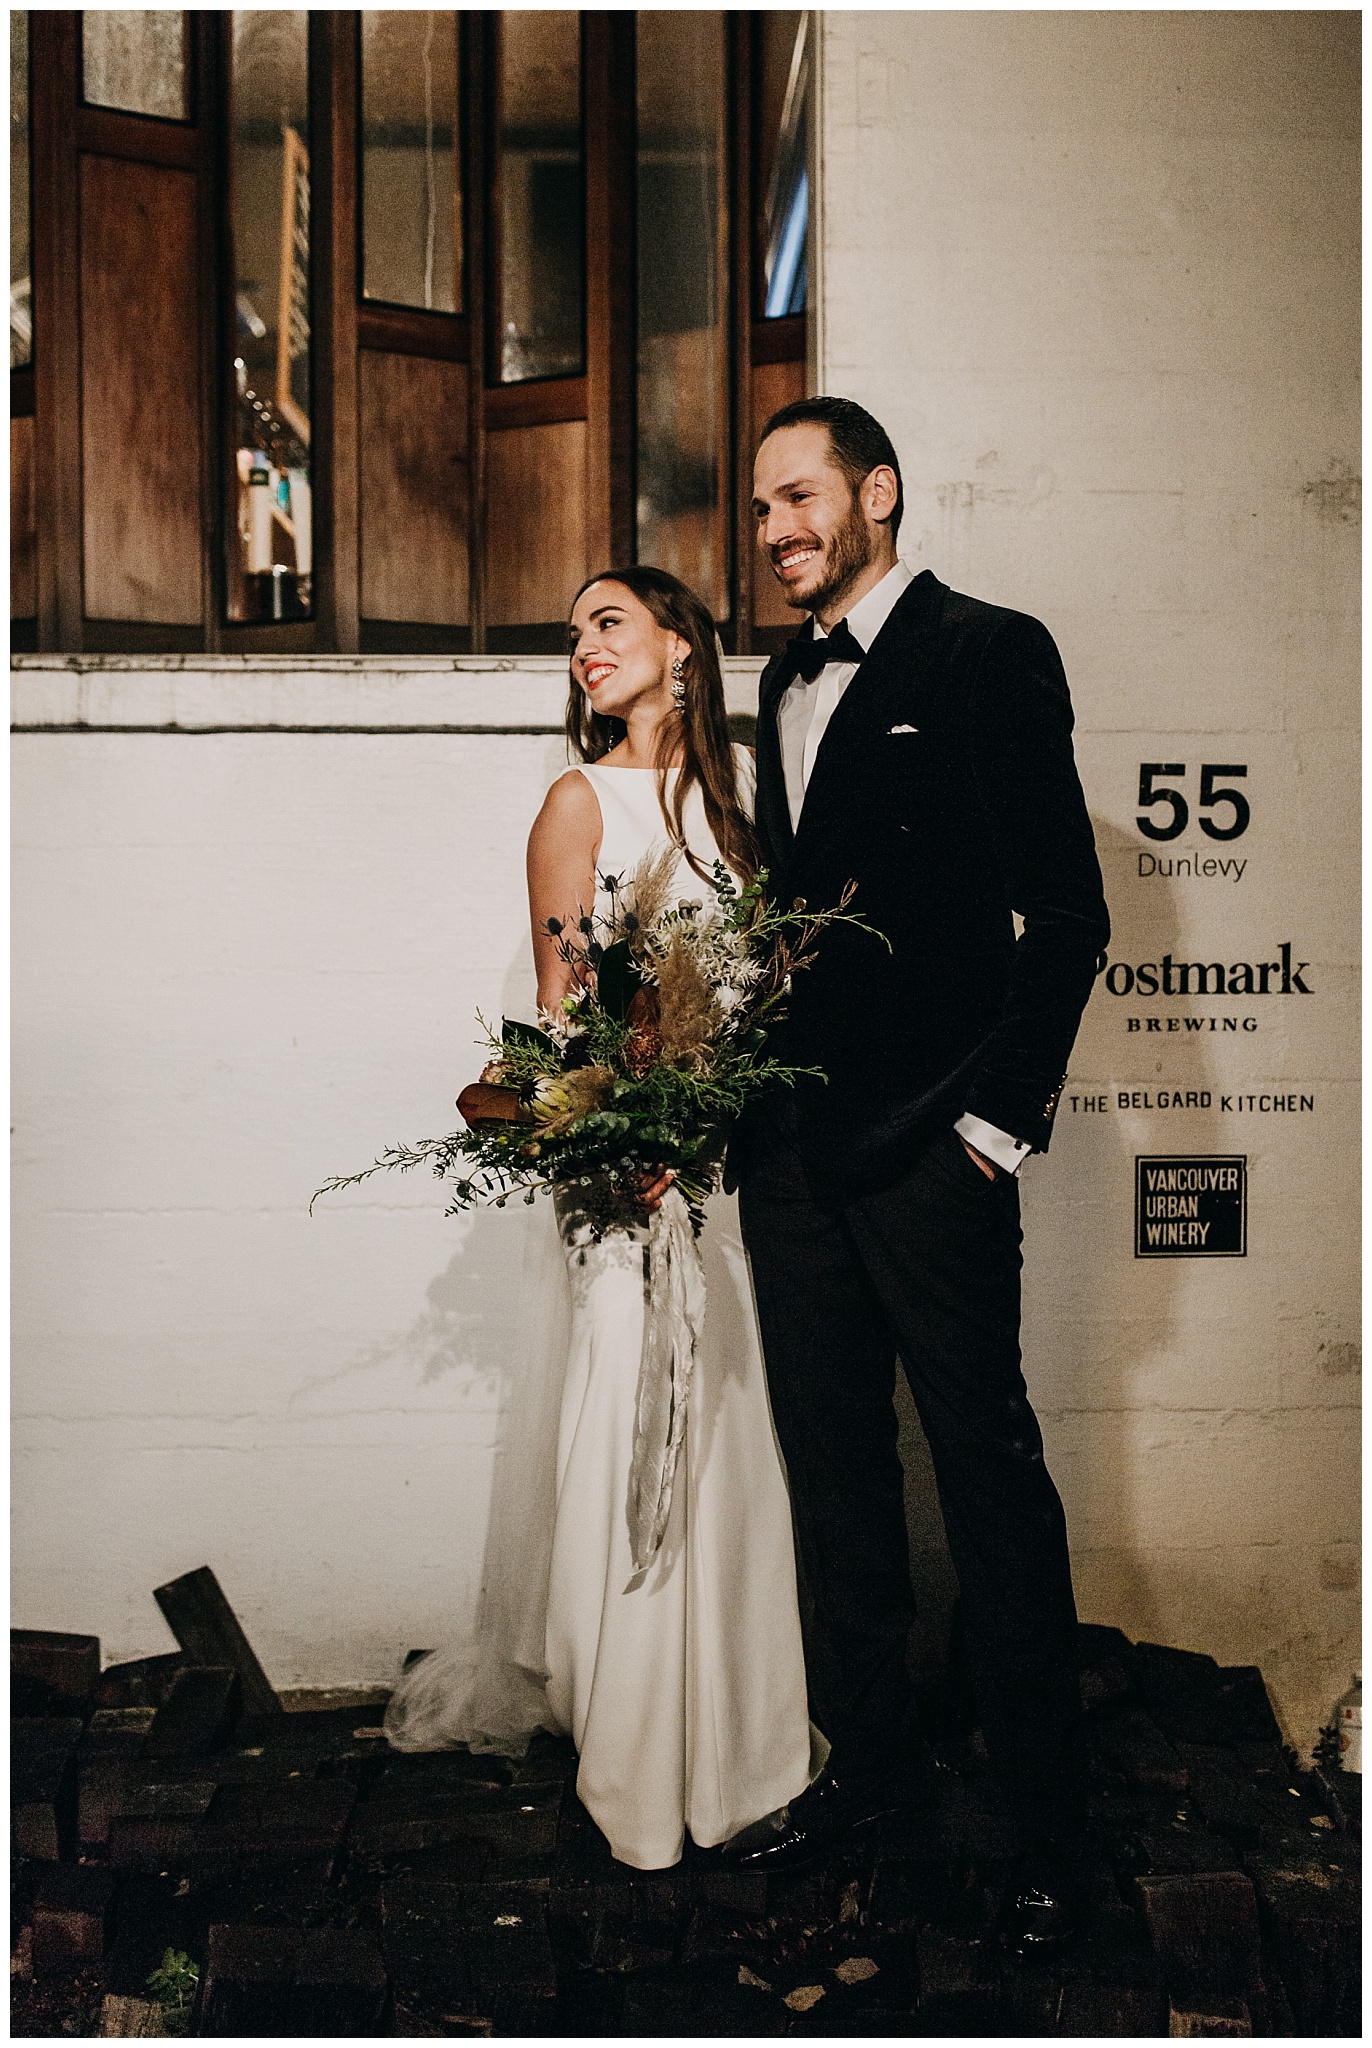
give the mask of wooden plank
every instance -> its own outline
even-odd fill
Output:
[[[228,1666],[237,1672],[241,1684],[243,1709],[249,1713],[280,1713],[281,1705],[212,1570],[204,1565],[154,1590],[155,1600],[190,1662],[208,1666]]]
[[[1288,1868],[1255,1858],[1249,1862],[1258,1895],[1260,1916],[1276,1970],[1290,2004],[1296,2034],[1324,2038],[1359,2033],[1361,1901],[1358,1879],[1347,1867],[1347,1852],[1337,1858],[1338,1866]]]
[[[227,11],[191,10],[185,15],[191,69],[193,122],[202,147],[197,185],[199,269],[197,299],[201,405],[199,431],[202,450],[200,535],[203,597],[202,644],[206,652],[218,651],[226,618],[230,542],[235,541],[236,493],[231,505],[226,492],[230,472],[237,493],[236,405],[227,395],[237,384],[231,365],[235,356],[236,296],[223,269],[220,246],[224,196],[219,166],[227,163],[228,72],[233,19]]]
[[[469,385],[469,589],[470,645],[473,652],[486,652],[485,562],[486,508],[485,452],[486,440],[484,395],[486,379],[485,332],[488,182],[486,169],[489,134],[488,80],[493,74],[495,13],[474,8],[459,16],[459,58],[461,91],[464,98],[462,208],[465,257],[462,282],[472,340]]]
[[[161,2004],[146,1999],[125,1997],[107,1992],[102,2003],[98,2032],[99,2038],[130,2038],[161,2037],[164,2033],[164,2009]]]
[[[751,371],[753,428],[752,447],[743,459],[743,480],[741,485],[750,503],[752,486],[752,459],[761,431],[771,414],[805,395],[805,366],[803,362],[757,363]],[[753,583],[753,624],[758,627],[788,626],[794,632],[805,616],[787,607],[778,584],[768,564],[757,555],[755,528],[749,516],[749,543],[754,552]]]
[[[1185,1876],[1145,1876],[1135,1880],[1153,1946],[1159,1958],[1174,2011],[1196,2015],[1230,2016],[1230,2005],[1240,2000],[1250,2015],[1265,2011],[1260,1962],[1257,1902],[1252,1883],[1242,1874],[1209,1872]]]
[[[458,362],[468,362],[472,351],[469,324],[465,316],[422,309],[361,302],[357,308],[358,347]]]
[[[76,1785],[75,1754],[83,1728],[79,1717],[37,1718],[11,1719],[11,1818],[13,1851],[42,1862],[56,1862],[70,1851],[74,1832]]]
[[[35,421],[31,416],[11,419],[11,465],[10,484],[11,618],[33,618],[38,608],[37,587],[34,478]]]
[[[291,2034],[292,1989],[303,1938],[297,1929],[236,1926],[210,1926],[198,2033],[203,2036],[254,2038]]]
[[[199,626],[202,620],[200,389],[198,319],[197,190],[193,173],[88,156],[81,159],[81,350],[84,608],[90,618]]]
[[[195,1842],[196,1828],[194,1821],[182,1818],[151,1818],[135,1816],[116,1816],[110,1823],[106,1853],[110,1864],[116,1868],[155,1874],[183,1868]]]
[[[236,1717],[239,1680],[237,1672],[226,1668],[188,1666],[179,1673],[164,1705],[159,1709],[144,1744],[144,1754],[151,1759],[206,1755],[224,1742]]]
[[[78,1865],[57,1864],[44,1878],[35,1899],[32,1940],[32,1965],[35,1978],[61,1977],[73,1974],[103,1959],[111,1923],[117,1883],[112,1871]]]
[[[150,1705],[114,1709],[97,1707],[92,1716],[82,1740],[81,1755],[83,1760],[106,1756],[132,1757],[140,1753],[143,1741],[155,1716],[155,1708]]]
[[[80,151],[135,162],[195,170],[202,163],[203,137],[194,126],[112,109],[81,105],[76,108],[76,142]]]
[[[349,2037],[380,2035],[389,1981],[376,1936],[366,1930],[318,1928],[304,1930],[220,1924],[211,1927],[199,2034],[217,2036],[271,2035]]]
[[[1204,2038],[1251,2037],[1254,2032],[1253,2020],[1246,2004],[1240,2000],[1211,2000],[1214,2009],[1196,2010],[1170,2005],[1168,2037],[1177,2038]]]
[[[1091,1739],[1096,1751],[1111,1768],[1121,1772],[1137,1785],[1155,1787],[1180,1794],[1188,1789],[1186,1766],[1151,1717],[1140,1709],[1130,1709],[1098,1721],[1093,1727]]]
[[[96,1636],[11,1628],[11,1711],[17,1713],[48,1714],[67,1712],[84,1707],[92,1699],[100,1674],[100,1641]],[[42,1703],[26,1707],[16,1703],[15,1692],[31,1691],[42,1695]]]
[[[796,363],[800,365],[803,377],[806,355],[806,317],[803,313],[753,322],[751,338],[751,354],[754,367],[784,363]]]
[[[414,1795],[389,1798],[378,1795],[356,1809],[348,1835],[354,1853],[366,1857],[398,1856],[469,1841],[486,1843],[494,1856],[519,1859],[550,1857],[556,1846],[562,1800],[499,1802],[464,1796],[437,1796],[427,1789]]]
[[[586,474],[586,556],[594,568],[629,562],[634,556],[635,311],[633,301],[633,199],[636,173],[634,123],[623,116],[635,100],[635,15],[631,10],[584,13],[583,72],[586,196],[586,366],[584,415],[588,420]]]
[[[522,384],[488,387],[484,397],[485,424],[488,430],[495,431],[513,427],[553,423],[588,418],[588,380],[584,377],[546,379]]]
[[[35,425],[36,520],[39,648],[78,652],[82,646],[81,565],[81,477],[78,225],[74,112],[78,96],[79,12],[68,10],[32,10],[30,18],[33,145],[32,194]]]
[[[460,363],[362,350],[359,359],[361,612],[367,619],[458,626],[468,623],[468,558],[467,369]]]
[[[102,1673],[95,1697],[97,1709],[122,1710],[160,1706],[168,1693],[177,1673],[188,1662],[184,1652],[178,1651],[108,1666]]]
[[[183,1866],[189,1874],[205,1875],[310,1865],[327,1874],[341,1852],[356,1790],[347,1779],[222,1785],[187,1850]]]
[[[309,13],[312,216],[318,225],[311,244],[314,415],[312,421],[316,645],[320,652],[354,653],[359,645],[357,222],[356,157],[358,26],[355,12],[312,8]]]
[[[486,547],[485,562],[487,622],[491,626],[560,623],[567,618],[574,594],[588,571],[586,540],[586,425],[582,421],[489,432],[486,447]]]
[[[137,1783],[137,1764],[132,1757],[114,1755],[98,1756],[81,1766],[77,1804],[77,1837],[83,1847],[97,1847],[108,1841],[112,1824],[127,1808]]]
[[[304,1931],[297,1963],[292,2008],[292,2033],[298,2036],[327,2037],[374,2037],[381,2034],[389,1981],[376,1934],[366,1929],[309,1928]]]
[[[733,529],[732,638],[726,642],[737,655],[751,652],[755,585],[758,571],[751,507],[752,458],[754,453],[752,356],[754,133],[757,26],[751,11],[739,10],[727,16],[729,40],[729,132],[732,138],[731,185],[733,227],[731,280],[731,343],[730,350],[733,462],[730,472]]]

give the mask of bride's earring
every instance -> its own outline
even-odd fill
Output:
[[[671,673],[672,677],[671,692],[675,705],[679,709],[684,706],[686,693],[685,680],[685,661],[681,658],[677,658],[672,665]]]

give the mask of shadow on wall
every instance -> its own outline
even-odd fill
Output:
[[[1025,1251],[1022,1339],[1030,1398],[1044,1423],[1048,1462],[1063,1496],[1073,1553],[1109,1549],[1117,1610],[1086,1616],[1148,1639],[1160,1625],[1147,1573],[1137,1561],[1142,1542],[1139,1410],[1146,1402],[1152,1360],[1187,1341],[1178,1310],[1179,1263],[1133,1257],[1134,1157],[1174,1143],[1155,1122],[1145,1129],[1113,1106],[1115,1083],[1142,1086],[1160,1079],[1142,1038],[1125,1038],[1122,1006],[1098,982],[1083,1020],[1050,1155],[1027,1164],[1023,1180]],[[917,1670],[925,1677],[943,1665],[958,1585],[946,1541],[928,1446],[902,1373],[896,1382],[901,1454],[906,1470],[906,1508],[917,1609],[912,1652]],[[1179,935],[1175,893],[1160,885],[1146,903],[1125,882],[1137,859],[1137,844],[1102,819],[1092,820],[1112,917],[1111,959],[1133,960],[1175,949]],[[1216,1113],[1191,1111],[1186,1117],[1182,1150],[1219,1149]],[[1073,1116],[1068,1103],[1078,1075],[1093,1089],[1112,1091],[1111,1111],[1088,1119]],[[1215,1095],[1203,1043],[1188,1061],[1184,1086]]]
[[[1120,1626],[1137,1639],[1179,1640],[1174,1573],[1165,1615],[1157,1609],[1156,1578],[1141,1553],[1158,1547],[1159,1477],[1164,1483],[1176,1363],[1207,1337],[1184,1310],[1187,1260],[1134,1256],[1135,1159],[1140,1155],[1226,1151],[1233,1135],[1221,1131],[1209,1034],[1187,1037],[1182,1059],[1161,1052],[1179,1040],[1127,1032],[1127,1016],[1140,1006],[1112,995],[1098,980],[1078,1037],[1049,1163],[1026,1174],[1024,1336],[1030,1395],[1045,1413],[1049,1461],[1063,1495],[1074,1556],[1097,1553],[1091,1609],[1082,1618]],[[1112,920],[1111,960],[1133,963],[1183,949],[1176,891],[1155,883],[1146,897],[1128,882],[1137,864],[1137,843],[1097,818],[1094,827]],[[1172,1092],[1180,1087],[1210,1101],[1177,1113],[1120,1106],[1120,1094]],[[1073,1089],[1107,1096],[1105,1113],[1072,1113]]]

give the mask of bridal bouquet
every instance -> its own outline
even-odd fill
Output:
[[[364,1172],[329,1181],[319,1194],[355,1185],[377,1171],[425,1166],[450,1183],[448,1213],[555,1189],[564,1207],[564,1226],[579,1238],[647,1228],[646,1295],[628,1503],[629,1530],[635,1569],[646,1569],[661,1546],[668,1519],[705,1304],[704,1272],[697,1241],[731,1122],[760,1089],[819,1071],[787,1066],[766,1055],[767,1032],[781,1016],[791,976],[809,964],[818,932],[838,920],[872,929],[848,912],[851,884],[834,910],[810,912],[799,899],[788,911],[768,905],[765,872],[744,888],[717,862],[705,896],[677,898],[678,850],[671,846],[644,858],[630,877],[600,876],[610,910],[545,927],[574,978],[575,992],[537,1026],[506,1020],[499,1039],[485,1026],[493,1058],[457,1101],[466,1127],[445,1137],[391,1147]],[[675,1182],[648,1219],[641,1191],[665,1167]]]
[[[718,861],[704,895],[684,900],[673,895],[679,855],[672,845],[644,859],[629,877],[600,876],[611,909],[545,927],[576,980],[576,991],[537,1026],[506,1019],[498,1039],[481,1018],[493,1057],[456,1103],[467,1127],[443,1137],[390,1147],[367,1170],[326,1182],[319,1195],[355,1185],[378,1171],[427,1167],[449,1184],[449,1215],[520,1193],[531,1203],[540,1189],[569,1190],[593,1237],[644,1223],[640,1189],[657,1168],[669,1168],[698,1234],[731,1123],[759,1089],[818,1071],[785,1066],[765,1054],[767,1032],[781,1016],[791,976],[809,964],[818,932],[835,921],[863,924],[848,912],[852,885],[833,911],[779,910],[766,901],[766,871],[742,888]]]

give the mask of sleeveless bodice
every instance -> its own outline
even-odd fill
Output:
[[[609,899],[598,878],[608,874],[620,879],[629,875],[646,853],[667,843],[669,835],[660,799],[658,771],[587,764],[579,769],[596,792],[602,819],[602,839],[596,861],[597,877],[596,910],[603,913],[609,908]],[[690,848],[707,872],[721,854],[708,824],[700,788],[695,784],[688,793],[683,815],[685,835]],[[754,756],[743,746],[734,747],[739,798],[746,813],[752,816],[755,779]],[[689,893],[698,893],[702,884],[682,854],[677,873],[678,884]],[[668,771],[666,798],[670,809],[675,771]]]

